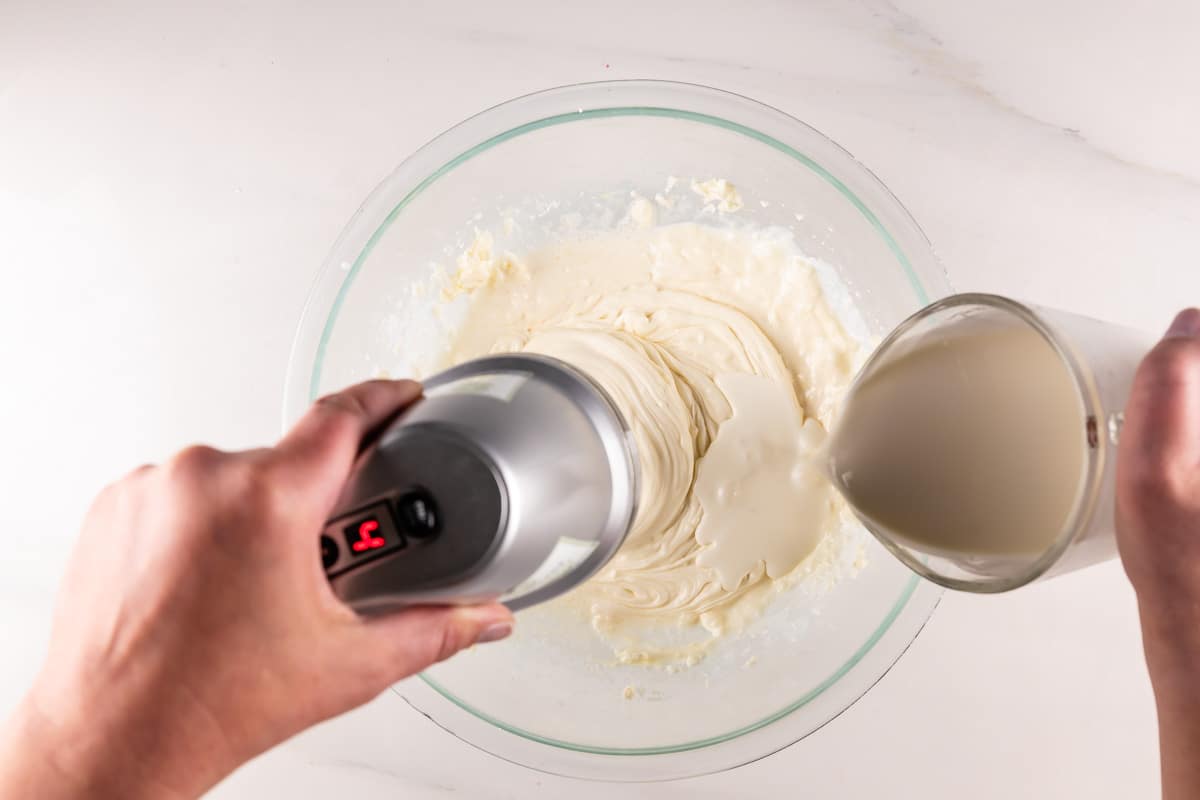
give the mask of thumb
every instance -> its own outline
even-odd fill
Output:
[[[1165,337],[1146,356],[1137,371],[1126,408],[1120,446],[1117,450],[1117,490],[1118,510],[1160,504],[1165,499],[1192,494],[1196,485],[1196,470],[1200,465],[1200,311],[1191,308],[1178,315]]]
[[[1125,429],[1122,436],[1123,444],[1128,433],[1130,447],[1120,448],[1118,454],[1138,462],[1166,467],[1193,467],[1200,462],[1200,310],[1188,309],[1178,315],[1165,336],[1151,351],[1139,366],[1125,411]]]
[[[497,641],[507,637],[513,629],[514,619],[510,610],[497,602],[473,606],[419,606],[364,621],[364,632],[369,641],[363,649],[384,665],[383,670],[391,674],[387,682],[393,682],[414,674],[474,644]]]

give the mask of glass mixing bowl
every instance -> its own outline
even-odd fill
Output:
[[[795,118],[741,96],[692,85],[637,80],[570,86],[519,98],[474,116],[429,143],[400,165],[368,198],[336,242],[308,298],[291,353],[285,396],[284,423],[292,423],[317,396],[371,376],[424,374],[435,365],[464,310],[462,302],[447,309],[428,293],[430,276],[444,273],[480,230],[496,231],[505,249],[517,250],[563,235],[613,227],[633,191],[651,199],[676,179],[725,178],[738,187],[746,203],[735,217],[756,225],[787,228],[806,255],[835,273],[864,337],[880,337],[921,306],[949,292],[948,282],[921,230],[894,196],[845,150]],[[453,734],[500,757],[544,771],[606,780],[655,780],[708,773],[752,761],[801,739],[839,714],[877,682],[914,639],[936,605],[940,590],[913,575],[861,530],[850,532],[862,546],[840,580],[825,587],[800,586],[779,596],[760,620],[695,666],[673,672],[637,665],[618,665],[585,623],[549,606],[523,611],[513,638],[472,649],[396,687],[414,707]],[[702,205],[681,202],[661,211],[661,222],[705,219]]]

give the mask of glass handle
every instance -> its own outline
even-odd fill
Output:
[[[1120,435],[1124,421],[1124,416],[1123,412],[1114,412],[1108,416],[1108,434],[1110,442],[1115,446],[1119,444]]]

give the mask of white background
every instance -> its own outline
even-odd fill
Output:
[[[793,113],[844,145],[895,191],[930,235],[958,288],[1004,292],[1157,331],[1179,305],[1200,302],[1200,49],[1200,7],[1186,0],[1137,4],[1116,0],[721,2],[536,2],[248,3],[213,0],[175,9],[147,0],[103,3],[0,0],[0,518],[5,521],[0,559],[0,712],[14,704],[42,657],[55,584],[89,497],[107,481],[194,440],[234,448],[267,443],[277,434],[288,343],[309,283],[339,230],[371,188],[407,154],[453,123],[484,107],[529,91],[571,82],[630,77],[688,80],[741,92]],[[1155,728],[1131,593],[1115,563],[1004,597],[948,596],[910,652],[865,699],[824,729],[779,755],[729,773],[685,782],[618,789],[546,776],[509,765],[457,742],[390,695],[246,766],[217,790],[216,797],[742,798],[775,797],[1147,798],[1157,793]],[[358,742],[389,743],[360,758]]]

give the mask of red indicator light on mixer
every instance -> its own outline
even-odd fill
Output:
[[[362,553],[367,551],[384,547],[386,543],[382,536],[377,535],[381,524],[375,518],[366,518],[350,528],[354,531],[354,536],[351,536],[351,531],[347,530],[347,535],[352,551],[356,553]]]

